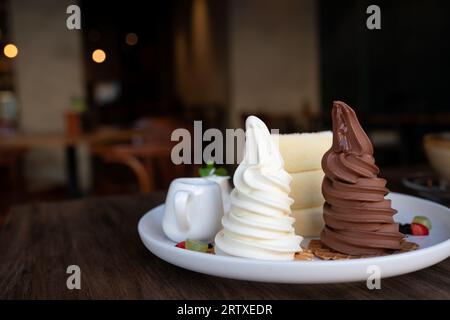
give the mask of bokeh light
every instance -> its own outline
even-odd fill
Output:
[[[5,56],[9,58],[13,58],[17,56],[18,54],[18,48],[13,44],[7,44],[4,48],[4,50],[3,51]]]
[[[125,41],[127,45],[132,46],[136,45],[138,41],[138,36],[134,33],[128,33],[126,36]]]
[[[92,54],[92,58],[94,62],[99,63],[103,63],[106,59],[106,55],[105,51],[104,51],[100,49],[96,49]]]

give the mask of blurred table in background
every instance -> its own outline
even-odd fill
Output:
[[[0,147],[13,147],[32,148],[55,147],[73,146],[82,143],[111,143],[130,140],[137,134],[139,134],[138,130],[123,129],[115,128],[110,128],[106,129],[101,129],[92,133],[77,135],[79,136],[71,136],[60,133],[38,133],[34,134],[20,133],[20,132],[4,135],[0,135]]]
[[[77,158],[77,146],[84,144],[88,146],[91,154],[105,162],[121,164],[129,168],[136,178],[141,193],[148,193],[156,189],[156,174],[162,178],[164,187],[168,185],[172,179],[178,176],[189,176],[195,173],[197,166],[176,166],[172,164],[170,157],[172,148],[174,144],[171,140],[171,133],[177,128],[184,126],[175,119],[163,118],[156,119],[141,119],[133,129],[110,128],[106,127],[87,134],[69,135],[59,133],[37,134],[16,133],[0,135],[0,151],[10,149],[19,149],[24,150],[42,148],[64,148],[66,153],[66,170],[68,191],[71,198],[79,198],[82,194],[79,181]]]
[[[92,154],[100,157],[103,161],[122,164],[130,168],[136,177],[139,185],[139,191],[142,193],[148,193],[155,190],[155,185],[154,168],[156,167],[160,174],[166,177],[170,176],[167,164],[171,164],[170,156],[172,144],[163,141],[142,145],[123,144],[111,145],[98,145],[91,147]]]
[[[134,136],[139,135],[138,131],[134,130],[110,128],[98,130],[89,134],[83,134],[75,136],[69,136],[62,133],[42,133],[30,134],[17,132],[0,135],[0,153],[10,154],[12,150],[24,150],[43,148],[64,148],[66,153],[66,169],[68,189],[70,197],[79,197],[82,193],[79,185],[79,181],[77,161],[77,146],[81,144],[96,145],[119,143],[132,140]]]
[[[106,162],[119,164],[128,167],[133,173],[138,183],[140,192],[147,194],[158,189],[167,188],[171,181],[176,177],[196,175],[196,165],[175,165],[171,159],[171,153],[172,149],[178,142],[172,140],[172,133],[177,129],[182,128],[192,134],[192,129],[190,129],[190,124],[175,117],[167,116],[161,116],[159,117],[146,117],[140,118],[133,124],[134,133],[131,141],[122,143],[108,144],[101,140],[97,140],[101,143],[91,142],[91,153]]]
[[[438,179],[436,174],[429,165],[416,165],[416,166],[402,167],[391,167],[381,168],[380,172],[380,176],[387,179],[387,187],[392,191],[409,194],[427,199],[441,204],[446,206],[450,206],[450,198],[448,195],[448,189],[443,193],[437,193],[434,191],[430,191],[424,192],[418,189],[416,185],[414,189],[405,185],[405,181],[404,183],[405,178],[410,178],[414,176],[420,176],[433,177],[433,179]]]
[[[387,188],[391,191],[415,195],[411,189],[406,187],[403,183],[403,179],[408,176],[417,172],[432,172],[432,169],[427,165],[414,165],[416,166],[400,167],[381,167],[379,176],[383,178],[387,179]]]

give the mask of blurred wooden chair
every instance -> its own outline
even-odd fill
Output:
[[[91,152],[106,162],[122,164],[126,166],[132,171],[138,182],[140,193],[149,193],[157,189],[158,179],[162,180],[160,184],[162,188],[166,188],[172,179],[178,176],[193,175],[192,166],[190,170],[185,165],[177,166],[171,163],[171,151],[175,143],[171,142],[171,137],[172,131],[185,125],[175,118],[163,117],[158,118],[144,118],[137,121],[133,128],[136,132],[128,143],[124,143],[105,145],[100,144],[91,146]]]
[[[183,118],[187,120],[185,122],[193,124],[194,120],[195,121],[201,120],[203,129],[205,130],[209,128],[225,129],[227,126],[227,112],[225,106],[218,104],[203,104],[199,105],[191,105],[186,107],[184,111]]]
[[[278,129],[280,133],[287,133],[298,132],[299,129],[295,118],[292,114],[274,114],[263,112],[257,112],[255,113],[245,113],[241,114],[242,128],[246,127],[245,126],[245,121],[249,115],[253,115],[261,119],[267,126],[269,130],[274,129]]]
[[[278,129],[280,133],[312,132],[324,130],[323,117],[321,110],[314,110],[310,104],[304,104],[299,110],[287,112],[272,112],[258,111],[253,113],[245,112],[241,114],[241,119],[242,127],[244,127],[246,118],[251,115],[254,115],[261,119],[267,125],[269,129]]]

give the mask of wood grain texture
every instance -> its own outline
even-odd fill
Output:
[[[13,210],[0,230],[0,298],[5,299],[414,299],[450,299],[450,259],[424,270],[402,276],[382,280],[382,289],[369,291],[364,283],[329,284],[325,285],[297,285],[258,283],[224,279],[192,272],[170,265],[150,253],[141,242],[137,230],[137,224],[140,217],[151,208],[163,202],[165,194],[153,193],[148,196],[123,196],[55,203],[45,203],[18,207]],[[66,267],[72,264],[80,265],[82,273],[82,290],[68,290],[66,286]]]

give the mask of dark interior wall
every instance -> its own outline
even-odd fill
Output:
[[[0,91],[7,90],[14,90],[13,80],[12,61],[3,55],[3,47],[10,42],[10,34],[8,16],[8,0],[0,0],[0,47],[2,51],[0,52]]]
[[[377,159],[382,165],[405,165],[426,163],[422,140],[425,133],[450,130],[450,97],[448,93],[448,74],[450,74],[450,43],[447,39],[450,32],[450,21],[448,17],[450,2],[434,0],[430,1],[414,0],[385,1],[349,0],[331,1],[321,0],[319,15],[321,69],[321,100],[325,115],[329,115],[333,100],[339,99],[345,101],[355,108],[366,131],[389,130],[399,136],[398,144],[390,148],[375,148]],[[366,26],[366,8],[372,4],[377,4],[381,10],[381,30],[369,30]],[[331,122],[328,116],[325,121]]]
[[[125,6],[122,2],[88,1],[82,0],[81,4],[85,54],[84,58],[88,90],[91,122],[95,125],[100,124],[117,124],[128,125],[138,118],[144,116],[158,115],[169,112],[174,104],[173,100],[172,25],[172,8],[173,4],[171,0],[144,1],[130,0]],[[107,83],[116,82],[120,88],[120,96],[115,100],[105,105],[98,105],[94,98],[95,86],[102,82]],[[91,52],[98,48],[105,50],[108,56],[104,63],[97,64],[92,61]],[[125,37],[130,32],[137,33],[138,41],[136,45],[130,46],[125,43]]]
[[[175,1],[174,11],[175,15],[173,23],[174,33],[173,41],[174,47],[174,59],[176,95],[187,109],[201,109],[218,111],[228,105],[228,75],[229,71],[228,34],[228,1],[191,0]]]
[[[371,113],[380,112],[396,112],[401,113],[450,111],[450,97],[447,93],[448,82],[447,78],[450,71],[450,42],[446,39],[450,33],[450,21],[448,17],[450,1],[427,1],[418,0],[382,1],[354,0],[329,1],[320,0],[320,14],[322,97],[322,106],[330,106],[330,101],[337,98],[348,101],[362,111]],[[371,4],[378,4],[381,9],[381,30],[367,30],[366,25],[366,8]]]

